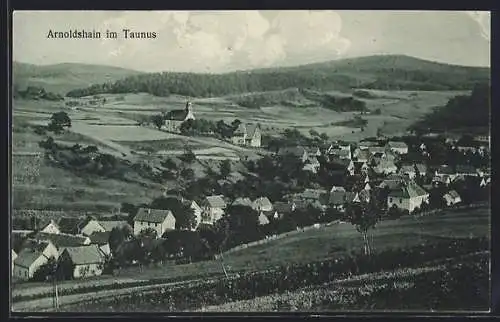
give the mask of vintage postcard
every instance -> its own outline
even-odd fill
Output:
[[[12,34],[12,117],[11,306],[12,312],[208,312],[469,312],[490,311],[490,196],[491,174],[490,147],[490,12],[422,11],[247,10],[239,11],[14,11]]]

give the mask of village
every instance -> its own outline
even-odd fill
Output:
[[[37,221],[28,229],[15,228],[12,232],[12,277],[18,281],[43,281],[51,278],[57,270],[59,279],[76,279],[113,273],[116,268],[151,261],[170,263],[209,259],[223,250],[260,239],[265,239],[290,230],[298,230],[321,223],[348,222],[354,207],[367,211],[367,207],[372,207],[382,219],[396,220],[402,216],[419,216],[435,209],[453,208],[465,204],[484,202],[488,200],[491,180],[489,136],[460,136],[429,134],[418,136],[413,134],[402,138],[377,137],[357,142],[334,142],[307,146],[288,142],[273,151],[262,144],[262,131],[259,124],[239,122],[229,140],[232,144],[258,150],[267,150],[268,154],[259,160],[245,161],[260,169],[256,175],[268,170],[271,181],[273,167],[292,169],[285,175],[293,188],[268,195],[263,191],[254,191],[246,196],[244,190],[238,195],[215,194],[192,198],[181,192],[174,194],[166,192],[164,198],[170,200],[171,209],[147,207],[138,207],[125,216],[103,217],[88,215],[80,218],[66,217]],[[184,110],[173,110],[163,115],[161,128],[167,132],[180,133],[196,119],[189,101]],[[207,237],[195,243],[190,237],[180,238],[175,232],[199,232],[206,237],[209,231],[220,233],[223,222],[229,222],[228,229],[245,238],[233,238],[232,243],[211,245]],[[301,177],[299,185],[294,175]]]

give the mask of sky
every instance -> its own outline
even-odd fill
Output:
[[[13,18],[12,54],[14,61],[42,65],[62,63],[80,63],[108,65],[150,72],[165,71],[217,73],[255,68],[298,65],[345,58],[378,54],[401,54],[445,63],[472,66],[490,66],[490,13],[485,11],[368,11],[292,10],[271,11],[253,10],[246,11],[15,11]],[[47,38],[49,31],[58,32],[76,30],[97,31],[103,34],[102,39],[57,39]],[[157,37],[153,39],[125,39],[122,32],[124,28],[140,32],[156,32]],[[119,39],[107,39],[103,36],[106,30],[119,32]]]

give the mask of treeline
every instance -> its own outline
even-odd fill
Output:
[[[489,84],[485,83],[477,83],[469,96],[458,96],[451,98],[445,106],[436,108],[433,113],[427,115],[421,120],[414,124],[411,129],[424,133],[431,131],[445,131],[469,128],[477,128],[488,129],[490,120],[490,93],[491,89]]]
[[[20,90],[18,86],[15,85],[13,88],[13,98],[19,98],[39,100],[39,99],[55,101],[60,101],[64,99],[63,96],[56,93],[46,91],[44,88],[40,87],[33,86],[29,86],[24,90]]]
[[[378,66],[377,59],[382,59],[377,57],[368,62],[354,60],[350,64],[346,64],[342,61],[301,66],[292,68],[269,69],[218,74],[174,73],[170,72],[134,75],[114,82],[93,85],[87,88],[72,90],[66,94],[70,97],[79,97],[105,93],[131,93],[144,92],[159,96],[166,96],[174,94],[196,97],[209,97],[251,92],[282,90],[295,87],[322,90],[349,90],[353,88],[364,88],[394,90],[459,90],[470,89],[475,82],[489,79],[489,75],[485,70],[450,66],[443,68],[441,64],[430,64],[416,61],[409,67],[403,64],[400,68],[396,65],[392,67]]]

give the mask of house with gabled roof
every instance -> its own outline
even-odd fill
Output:
[[[461,202],[462,201],[460,196],[455,190],[451,190],[442,196],[447,206],[449,206],[457,204]]]
[[[173,214],[170,210],[158,209],[144,208],[140,208],[134,218],[134,235],[139,235],[143,230],[148,229],[152,229],[157,233],[157,237],[161,237],[166,231],[171,230],[175,230],[175,226],[176,220]]]
[[[388,143],[387,141],[386,148],[387,148],[391,151],[392,151],[398,154],[407,154],[408,152],[408,146],[406,143],[399,141],[389,141]]]
[[[248,207],[253,208],[254,205],[251,199],[247,197],[237,197],[231,204],[231,206],[244,206]]]
[[[49,258],[44,255],[41,251],[37,250],[33,250],[29,249],[31,250],[27,250],[20,252],[14,261],[13,274],[14,277],[21,280],[29,280],[33,278],[35,273],[40,267],[49,262]]]
[[[41,232],[52,233],[56,234],[61,233],[61,232],[57,224],[54,220],[51,219],[51,220],[44,225],[40,230]]]
[[[261,211],[260,213],[259,211],[258,224],[261,225],[266,225],[270,223],[269,217],[265,214],[267,214],[270,216],[276,216],[276,213],[272,211],[268,212],[265,212]]]
[[[397,167],[393,161],[381,160],[374,168],[373,166],[373,171],[378,174],[386,174],[384,175],[392,174],[397,172]]]
[[[367,203],[369,202],[371,197],[370,194],[369,190],[367,190],[363,189],[358,192],[356,192],[354,197],[352,200],[352,202],[357,203]]]
[[[91,245],[65,248],[59,259],[59,266],[62,267],[64,276],[72,278],[82,278],[101,275],[105,264],[105,258],[96,244]]]
[[[181,110],[172,110],[168,112],[164,116],[165,120],[162,128],[170,132],[179,133],[181,127],[183,123],[189,120],[196,120],[192,108],[192,104],[188,101],[186,104],[185,109]]]
[[[354,153],[354,157],[356,161],[361,162],[368,162],[371,154],[370,155],[370,151],[367,149],[363,149],[357,148]]]
[[[253,209],[260,212],[261,211],[271,211],[273,210],[273,206],[270,200],[266,197],[260,197],[253,201]]]
[[[236,145],[255,147],[261,147],[261,130],[259,124],[244,123],[240,123],[237,129],[235,130],[231,139],[232,143]]]
[[[477,169],[474,167],[470,165],[457,165],[455,169],[455,173],[456,175],[467,176],[478,176]]]
[[[408,182],[407,184],[402,184],[397,188],[390,191],[388,195],[387,200],[388,209],[394,206],[400,209],[409,210],[407,211],[412,212],[415,208],[420,207],[424,203],[428,203],[429,193],[417,184],[413,182]]]
[[[109,243],[109,238],[110,234],[109,230],[104,232],[95,232],[91,235],[89,237],[91,241],[91,245],[96,245],[98,246],[100,251],[106,256],[110,256],[111,255],[111,251]]]
[[[202,210],[201,223],[206,224],[212,224],[221,218],[225,212],[227,205],[223,195],[215,195],[211,196],[207,196],[200,202],[200,206]]]
[[[296,208],[296,204],[293,202],[275,202],[273,206],[274,210],[277,214],[278,215],[273,218],[276,219],[280,219],[284,216],[293,212]]]
[[[321,166],[319,161],[316,156],[309,156],[304,165],[303,168],[304,171],[308,171],[313,173],[317,173],[319,171],[320,167]]]
[[[107,220],[100,220],[99,223],[102,228],[104,228],[104,232],[110,232],[115,228],[122,228],[129,225],[127,222],[127,221]]]
[[[417,163],[416,165],[415,163],[415,167],[417,174],[417,175],[422,176],[426,176],[427,174],[427,166],[425,164],[421,163]]]

